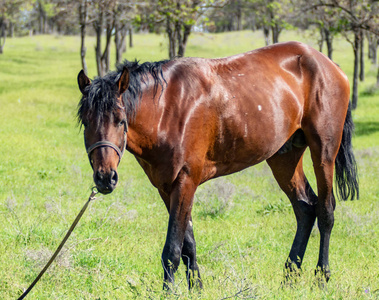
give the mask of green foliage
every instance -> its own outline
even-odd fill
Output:
[[[283,268],[296,230],[295,219],[292,210],[265,163],[224,178],[216,179],[199,187],[192,213],[200,269],[204,284],[203,292],[188,293],[185,277],[185,268],[181,265],[176,275],[175,294],[169,295],[161,291],[162,283],[161,252],[165,241],[168,218],[165,206],[133,157],[126,153],[119,168],[120,184],[112,194],[98,197],[90,206],[64,248],[62,254],[31,292],[29,299],[237,299],[241,298],[272,299],[378,299],[378,283],[379,255],[377,249],[379,226],[379,187],[377,183],[379,176],[379,108],[377,94],[364,92],[376,82],[376,71],[367,67],[366,80],[360,87],[359,105],[354,114],[356,134],[353,142],[360,175],[361,201],[337,202],[330,254],[332,277],[326,289],[319,289],[313,274],[318,255],[319,235],[316,227],[312,232],[301,274],[292,285],[283,285]],[[1,142],[0,163],[0,299],[16,299],[33,280],[59,243],[89,195],[92,184],[92,172],[84,149],[82,133],[76,124],[75,115],[80,95],[75,78],[81,68],[79,57],[79,37],[36,36],[6,40],[8,49],[0,59],[0,138]],[[244,31],[235,33],[191,35],[187,50],[189,56],[218,57],[239,53],[263,46],[264,42],[261,32]],[[127,50],[128,60],[155,61],[166,58],[165,37],[153,34],[135,35],[135,47]],[[335,43],[335,60],[352,79],[352,53],[347,42],[337,36]],[[307,39],[298,31],[282,33],[282,40],[301,40],[315,46],[315,39]],[[89,75],[92,79],[96,73],[94,51],[87,51]],[[305,170],[311,184],[315,188],[312,164],[306,152]],[[215,201],[214,217],[208,213],[207,201]],[[94,38],[89,38],[87,48],[94,48]]]

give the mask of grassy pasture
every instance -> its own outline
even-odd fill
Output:
[[[379,94],[372,89],[375,79],[375,69],[366,61],[366,81],[361,84],[358,108],[353,114],[356,127],[356,134],[353,141],[360,174],[361,200],[337,203],[334,228],[331,239],[330,258],[332,278],[326,289],[320,290],[313,275],[318,255],[319,234],[316,226],[310,238],[301,276],[292,286],[281,287],[283,267],[295,233],[295,218],[289,202],[280,190],[265,163],[230,176],[214,180],[200,187],[195,199],[193,217],[199,264],[205,287],[201,293],[187,291],[183,265],[176,274],[175,294],[167,295],[161,291],[162,277],[160,258],[166,234],[168,216],[163,203],[132,156],[125,155],[119,168],[120,182],[118,187],[111,195],[101,196],[91,205],[64,248],[62,254],[29,295],[30,299],[236,299],[244,298],[277,299],[379,299],[379,183]],[[4,53],[0,58],[0,260],[0,299],[15,299],[32,281],[56,248],[89,195],[92,184],[92,172],[85,153],[82,134],[76,124],[76,107],[80,97],[75,79],[80,69],[78,37],[39,36],[8,39]],[[263,46],[262,34],[245,31],[236,33],[191,35],[187,56],[218,57],[239,53]],[[155,35],[135,35],[135,47],[128,50],[125,57],[129,59],[159,60],[167,57],[165,37]],[[352,47],[342,39],[336,39],[334,59],[348,75],[352,77]],[[290,32],[283,35],[281,40],[300,40],[317,47],[309,34]],[[89,38],[87,59],[90,77],[95,77],[94,40]],[[307,175],[315,189],[311,162],[307,158],[305,166]]]

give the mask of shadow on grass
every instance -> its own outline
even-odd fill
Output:
[[[355,124],[355,135],[358,136],[363,136],[372,134],[379,131],[379,122],[364,122],[356,121]]]

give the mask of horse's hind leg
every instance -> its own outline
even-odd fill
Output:
[[[291,151],[283,154],[276,154],[267,161],[272,171],[274,176],[282,190],[283,190],[290,200],[297,220],[297,230],[285,267],[288,272],[292,272],[300,268],[303,260],[310,234],[314,224],[316,216],[315,205],[317,201],[317,197],[310,186],[304,173],[302,161],[304,152],[306,147],[299,148],[293,147]]]
[[[315,174],[317,182],[318,200],[316,207],[316,213],[320,235],[320,242],[319,257],[317,265],[317,272],[321,271],[327,282],[330,278],[329,259],[329,245],[331,233],[334,223],[334,211],[336,203],[333,193],[333,180],[335,159],[340,145],[340,139],[337,138],[342,135],[342,128],[340,128],[341,135],[339,135],[338,128],[335,132],[332,125],[325,127],[328,128],[328,133],[324,136],[316,134],[307,136],[307,140],[309,144]],[[321,130],[313,129],[309,132],[321,132]]]

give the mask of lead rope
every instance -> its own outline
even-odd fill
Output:
[[[66,234],[64,238],[48,262],[33,282],[24,293],[17,299],[19,300],[24,299],[29,292],[31,291],[34,286],[40,279],[59,253],[63,247],[65,243],[73,231],[82,216],[90,202],[91,201],[96,199],[95,196],[97,193],[94,186],[94,188],[92,188],[92,192],[88,200],[83,207],[76,218]]]

